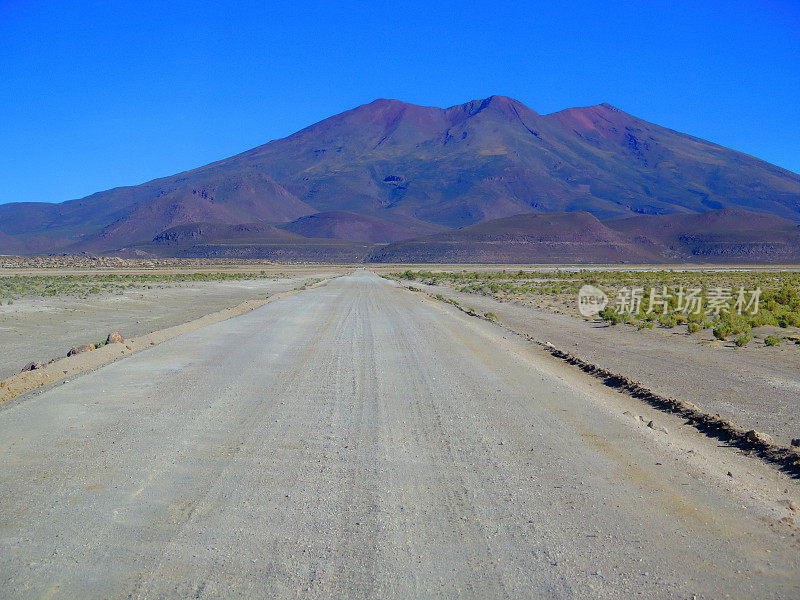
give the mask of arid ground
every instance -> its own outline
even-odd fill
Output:
[[[640,329],[567,315],[567,306],[535,307],[524,299],[458,290],[458,285],[379,276],[363,269],[314,265],[229,267],[241,276],[150,280],[19,280],[12,303],[0,307],[4,375],[13,373],[28,360],[51,360],[70,348],[118,329],[127,339],[271,294],[277,299],[253,310],[133,352],[104,365],[0,403],[0,446],[6,463],[0,475],[0,593],[4,598],[800,598],[800,485],[792,470],[705,434],[682,417],[661,411],[574,368],[516,331],[772,436],[785,447],[797,436],[797,346],[702,344],[704,332],[694,337],[666,328]],[[107,275],[104,268],[9,266],[3,276]]]

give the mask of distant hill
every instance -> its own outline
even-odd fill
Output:
[[[342,211],[331,211],[306,216],[287,224],[279,226],[283,229],[311,238],[333,238],[337,239],[381,243],[390,242],[414,237],[415,233],[412,229],[374,217]]]
[[[383,243],[457,230],[523,213],[556,213],[584,211],[603,221],[637,216],[704,212],[727,208],[746,209],[800,222],[800,176],[768,163],[700,139],[644,121],[606,104],[541,115],[514,99],[496,96],[444,109],[417,106],[393,100],[378,100],[319,122],[288,137],[196,169],[134,186],[117,188],[60,204],[18,203],[0,205],[0,253],[90,252],[112,253],[137,246],[139,252],[174,251],[174,245],[153,240],[172,228],[195,224],[246,225],[257,223],[276,226],[308,238]],[[704,251],[702,246],[674,247],[675,256]],[[723,248],[706,246],[710,257]]]
[[[374,249],[368,260],[374,262],[502,263],[656,263],[664,261],[648,244],[631,240],[626,236],[608,228],[595,217],[586,212],[579,212],[544,214],[526,214],[485,222],[458,230],[399,242]]]
[[[642,216],[601,222],[586,212],[543,214],[526,214],[485,222],[458,230],[399,242],[374,248],[367,260],[377,262],[484,263],[492,264],[515,263],[672,263],[701,262],[766,264],[773,263],[800,263],[800,225],[780,217],[736,209],[721,209],[704,213]]]
[[[310,238],[263,223],[235,225],[200,223],[176,226],[166,230],[147,243],[136,244],[122,249],[120,253],[125,256],[136,257],[152,256],[194,258],[244,258],[289,261],[340,262],[362,262],[372,247],[372,243],[343,240]]]
[[[634,240],[645,240],[667,261],[781,263],[800,263],[800,224],[772,215],[735,209],[724,209],[700,214],[675,214],[656,217],[636,217],[606,221],[604,225]]]

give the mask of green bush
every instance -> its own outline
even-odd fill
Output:
[[[607,307],[599,312],[598,316],[605,321],[612,325],[616,325],[624,321],[625,315],[620,314],[610,307]]]
[[[734,333],[732,329],[729,325],[721,324],[713,328],[713,333],[714,337],[720,340],[725,340],[729,337]]]
[[[491,312],[487,312],[483,315],[488,319],[493,320],[497,320],[497,315]]]
[[[662,327],[669,328],[675,327],[678,323],[678,322],[674,315],[668,314],[658,316],[658,322]]]
[[[744,332],[737,336],[734,340],[734,344],[738,347],[743,347],[747,345],[753,338],[752,332],[748,330]]]
[[[773,335],[766,336],[764,341],[766,346],[774,347],[780,345],[782,340],[781,336]]]
[[[688,333],[695,333],[701,331],[703,328],[701,324],[696,322],[690,322],[687,327],[688,331]]]

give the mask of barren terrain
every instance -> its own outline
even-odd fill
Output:
[[[112,331],[118,331],[127,339],[184,323],[238,304],[296,288],[307,282],[348,272],[346,267],[258,266],[238,265],[228,265],[226,273],[247,273],[255,271],[256,278],[243,280],[195,281],[178,279],[171,283],[146,282],[118,291],[85,294],[90,283],[70,285],[70,289],[84,290],[66,295],[46,296],[28,294],[14,299],[12,304],[0,300],[0,380],[16,373],[29,362],[46,362],[65,355],[71,347],[101,341]],[[75,276],[116,273],[121,275],[142,274],[155,275],[220,271],[221,266],[207,263],[201,266],[183,263],[157,269],[145,269],[140,265],[126,265],[125,269],[77,267],[71,260],[46,269],[22,265],[18,268],[0,269],[0,277],[24,275],[35,277]]]
[[[755,330],[755,340],[744,347],[715,339],[710,328],[688,336],[684,327],[641,329],[627,325],[611,326],[599,319],[586,319],[578,314],[574,294],[558,294],[547,297],[531,295],[512,298],[501,293],[496,296],[458,291],[458,286],[441,279],[435,286],[415,280],[404,284],[458,302],[463,308],[472,308],[479,314],[492,313],[503,326],[573,354],[590,363],[638,382],[660,395],[692,402],[708,413],[716,413],[744,427],[768,433],[784,446],[800,436],[800,347],[795,343],[797,328],[760,327]],[[783,335],[788,339],[776,347],[764,347],[765,335]]]
[[[541,349],[491,323],[362,271],[278,300],[243,315],[180,336],[63,383],[0,405],[0,446],[6,461],[0,477],[0,591],[5,598],[77,597],[86,598],[316,598],[499,597],[576,598],[788,598],[800,596],[798,532],[790,506],[800,500],[799,484],[775,469],[708,438],[675,417],[658,412],[566,367]]]

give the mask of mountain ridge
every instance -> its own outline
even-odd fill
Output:
[[[111,252],[149,242],[164,230],[193,223],[288,225],[315,214],[325,214],[327,231],[345,240],[351,231],[374,242],[394,242],[390,235],[424,236],[529,212],[551,213],[585,211],[602,220],[652,214],[695,213],[731,207],[768,213],[800,222],[800,175],[705,140],[646,122],[606,103],[564,110],[542,115],[511,97],[493,96],[446,108],[426,107],[389,99],[378,99],[313,124],[293,134],[200,167],[133,186],[115,188],[59,204],[0,204],[0,253],[11,250],[32,253],[63,251]]]

